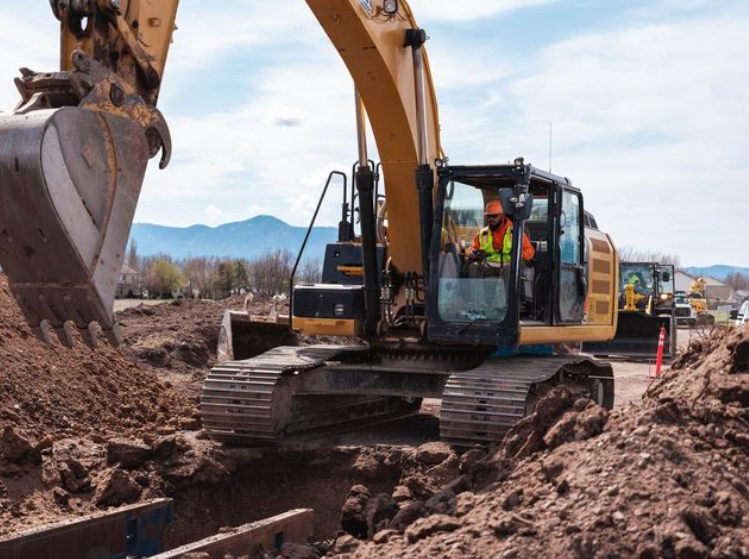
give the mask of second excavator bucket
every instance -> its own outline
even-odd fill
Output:
[[[119,338],[112,309],[130,230],[152,148],[142,126],[126,116],[78,107],[65,107],[0,117],[0,263],[8,276],[10,288],[31,327],[39,336],[48,341],[53,329],[64,344],[71,345],[73,327],[94,347],[97,342],[98,325],[111,343],[118,344]]]
[[[593,355],[618,356],[638,360],[655,360],[657,356],[661,330],[665,328],[664,351],[664,358],[673,358],[676,351],[676,325],[671,315],[662,315],[654,316],[641,312],[635,312],[619,311],[618,324],[615,338],[609,342],[588,342],[583,344],[582,350]]]
[[[219,362],[239,361],[252,358],[280,346],[295,346],[298,342],[297,336],[290,330],[290,321],[288,316],[281,315],[278,311],[279,301],[274,302],[275,307],[270,316],[256,316],[251,313],[250,306],[252,298],[248,297],[242,311],[230,310],[225,311],[222,321],[219,337],[217,353]]]

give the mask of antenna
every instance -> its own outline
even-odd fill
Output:
[[[552,170],[553,147],[553,123],[549,123],[549,171],[551,174]]]

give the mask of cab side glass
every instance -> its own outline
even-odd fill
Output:
[[[583,222],[582,205],[579,194],[565,190],[562,194],[559,247],[560,253],[560,277],[559,308],[561,320],[565,322],[581,322],[583,317],[586,292],[586,281],[583,258],[583,247],[582,226]]]

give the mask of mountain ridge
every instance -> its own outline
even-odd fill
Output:
[[[147,223],[135,223],[132,229],[129,244],[135,241],[138,254],[142,256],[156,256],[160,254],[166,254],[176,259],[184,259],[192,257],[216,257],[253,260],[271,251],[280,249],[290,251],[296,257],[308,228],[292,226],[273,216],[267,215],[260,215],[247,220],[228,223],[213,227],[200,224],[183,227],[173,227]],[[323,258],[326,244],[337,241],[338,230],[334,227],[315,227],[312,232],[305,253],[305,260]]]
[[[690,275],[702,277],[710,277],[722,281],[726,279],[729,274],[734,273],[741,273],[749,276],[749,267],[744,267],[721,264],[714,265],[701,267],[693,266],[682,268]]]

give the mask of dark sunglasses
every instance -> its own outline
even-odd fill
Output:
[[[491,219],[495,219],[500,217],[500,214],[485,214],[485,217]]]

